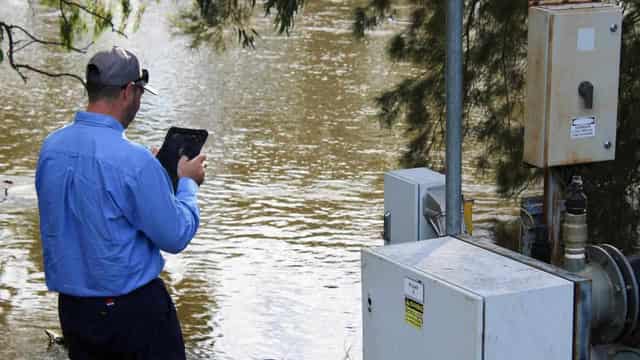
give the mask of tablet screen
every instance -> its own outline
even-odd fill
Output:
[[[167,133],[163,144],[158,153],[157,158],[166,170],[172,181],[174,192],[177,190],[178,177],[177,172],[177,165],[180,158],[184,155],[191,159],[197,156],[200,152],[207,138],[208,134],[207,130],[171,127]]]

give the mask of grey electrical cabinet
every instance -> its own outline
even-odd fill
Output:
[[[615,156],[622,16],[621,7],[603,3],[587,3],[583,4],[552,5],[531,7],[529,13],[526,114],[525,119],[524,161],[540,168],[612,160]]]
[[[440,236],[434,227],[439,226],[438,222],[443,219],[444,214],[434,217],[434,224],[430,224],[424,215],[424,207],[440,208],[444,213],[445,205],[445,175],[424,168],[416,168],[387,172],[384,177],[385,242],[385,244],[392,244],[422,240]],[[438,208],[432,210],[438,213]]]
[[[393,245],[362,250],[363,360],[406,360],[572,360],[573,340],[574,286],[572,282],[459,239],[448,236],[419,242]]]

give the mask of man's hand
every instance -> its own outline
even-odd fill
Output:
[[[203,163],[206,159],[206,156],[204,154],[200,154],[191,160],[189,160],[186,156],[182,156],[178,163],[177,171],[178,177],[187,177],[192,178],[199,186],[203,183],[205,175],[204,168],[207,166]]]

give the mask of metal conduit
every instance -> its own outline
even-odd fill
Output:
[[[461,126],[462,122],[463,74],[462,32],[463,20],[463,0],[448,0],[447,9],[447,55],[446,78],[447,123],[446,156],[446,231],[449,236],[461,233],[461,200],[462,196],[461,183],[461,175],[462,131]]]

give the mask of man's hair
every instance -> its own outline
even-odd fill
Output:
[[[109,85],[100,84],[97,80],[99,77],[99,72],[98,68],[94,64],[90,64],[87,69],[87,90],[90,104],[91,103],[101,100],[105,100],[109,101],[117,99],[119,95],[122,90],[122,87]]]

